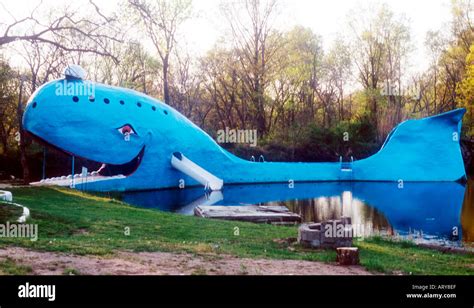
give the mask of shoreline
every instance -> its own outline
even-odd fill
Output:
[[[25,249],[29,254],[51,254],[52,261],[67,256],[80,261],[82,257],[97,261],[107,256],[120,256],[139,257],[147,254],[159,264],[166,265],[160,257],[168,254],[172,258],[180,258],[184,255],[193,257],[184,259],[184,265],[197,258],[204,269],[201,274],[212,274],[213,262],[214,258],[223,258],[220,274],[238,275],[243,274],[234,269],[239,260],[245,260],[244,265],[250,274],[259,274],[257,270],[259,264],[265,264],[272,275],[274,271],[270,270],[274,264],[279,264],[280,270],[277,274],[299,274],[298,263],[302,270],[314,267],[316,271],[310,273],[325,275],[342,271],[347,274],[345,267],[335,265],[336,255],[335,250],[316,250],[308,249],[284,239],[297,237],[297,226],[277,226],[234,221],[215,220],[133,207],[120,201],[88,194],[70,189],[37,187],[18,188],[11,188],[15,201],[29,208],[32,214],[27,223],[38,224],[39,239],[35,242],[18,238],[4,238],[0,244],[4,257],[0,264],[0,271],[8,273],[8,267],[15,268],[31,267],[30,273],[35,273],[35,266],[14,257],[12,251]],[[354,240],[353,245],[359,248],[360,254],[361,270],[364,274],[369,273],[395,275],[474,275],[474,255],[428,249],[406,241],[397,242],[375,237],[362,240]],[[239,235],[233,234],[236,226],[239,230]],[[259,270],[264,275],[266,270]],[[81,273],[80,266],[76,272]],[[289,267],[284,264],[295,264]],[[24,269],[21,273],[28,274]]]

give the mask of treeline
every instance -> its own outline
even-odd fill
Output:
[[[22,168],[24,178],[29,178],[28,166],[38,169],[42,159],[42,149],[20,134],[19,126],[23,105],[29,95],[44,82],[61,76],[63,68],[71,62],[85,67],[90,80],[134,89],[158,98],[177,109],[213,136],[220,129],[257,129],[259,147],[225,145],[232,151],[245,157],[262,154],[269,160],[335,161],[341,157],[358,159],[374,153],[394,125],[409,117],[427,116],[460,107],[469,109],[464,121],[463,134],[469,138],[474,134],[473,104],[474,94],[474,31],[471,18],[473,11],[470,1],[451,1],[452,22],[438,31],[426,33],[425,45],[430,55],[430,67],[424,72],[411,74],[414,45],[408,20],[402,15],[396,14],[385,4],[353,9],[340,26],[343,30],[329,46],[323,46],[322,38],[311,29],[299,26],[283,31],[277,26],[282,19],[281,4],[275,0],[246,0],[220,3],[219,12],[224,17],[226,33],[205,56],[197,57],[188,52],[180,30],[197,14],[189,0],[163,1],[123,0],[115,11],[105,13],[93,0],[76,7],[70,5],[60,10],[39,6],[29,17],[13,16],[11,22],[0,25],[0,119],[0,154],[16,174]],[[22,67],[12,65],[11,54],[22,57]],[[20,84],[23,84],[22,104],[18,105]],[[23,165],[19,169],[19,157]]]

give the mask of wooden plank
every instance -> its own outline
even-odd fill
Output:
[[[243,206],[199,206],[194,209],[194,216],[216,219],[232,220],[245,221],[259,223],[267,223],[290,224],[300,223],[301,219],[300,215],[290,212],[285,206],[268,206],[247,205]]]

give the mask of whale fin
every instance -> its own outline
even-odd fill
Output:
[[[431,181],[455,181],[466,177],[460,146],[461,122],[466,110],[462,108],[430,117],[402,122],[391,131],[380,151],[368,158],[356,162],[354,169],[354,178],[358,180],[383,180],[390,179],[394,181],[402,180],[407,181],[423,181],[427,179]]]

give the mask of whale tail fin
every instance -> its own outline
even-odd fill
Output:
[[[401,180],[412,181],[456,181],[466,177],[460,146],[460,139],[462,118],[466,111],[462,108],[430,117],[402,122],[392,130],[379,152],[368,158],[358,162],[355,176],[360,180],[382,180],[388,178],[395,181]]]

